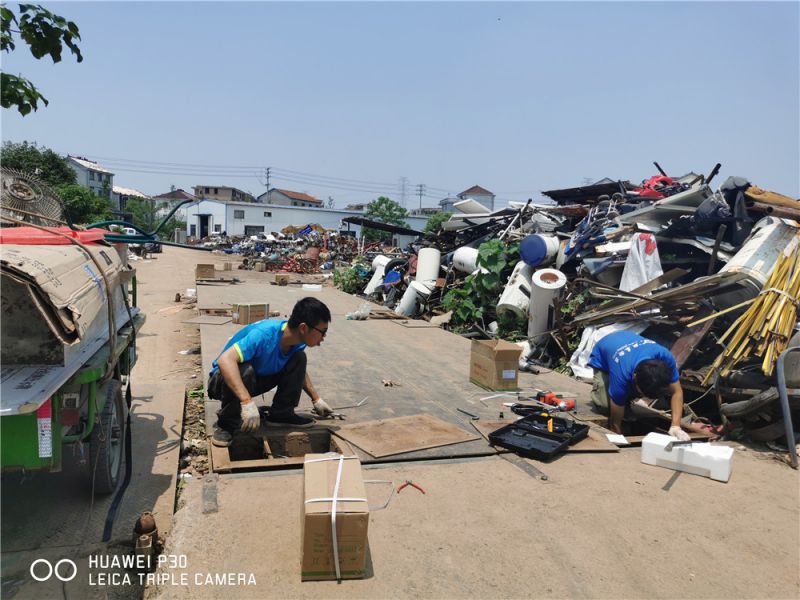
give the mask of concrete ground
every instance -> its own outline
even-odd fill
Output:
[[[793,598],[799,596],[800,522],[797,473],[766,456],[735,445],[733,476],[729,484],[640,464],[640,449],[625,449],[618,453],[564,455],[550,463],[530,462],[549,476],[545,482],[496,455],[463,459],[488,444],[478,441],[392,457],[388,463],[364,465],[364,479],[419,482],[426,494],[408,488],[370,516],[368,576],[359,581],[300,583],[300,515],[302,504],[301,470],[217,475],[206,481],[195,478],[185,482],[166,553],[175,564],[160,570],[161,584],[148,586],[146,597],[182,598],[385,597],[592,597]],[[334,317],[324,345],[308,350],[309,371],[320,392],[334,404],[349,404],[369,395],[369,403],[348,413],[347,423],[426,412],[470,430],[470,421],[455,409],[465,405],[485,418],[495,418],[499,404],[479,401],[486,393],[467,382],[469,341],[436,329],[410,329],[385,321],[345,321],[344,316],[361,302],[328,286],[316,294],[331,307]],[[270,274],[241,272],[242,284],[213,288],[219,302],[235,302],[237,297],[257,298],[286,315],[296,300],[310,293],[298,288],[269,286]],[[585,400],[588,386],[553,373],[536,376],[523,373],[520,382],[524,390],[540,388],[564,391]],[[202,326],[204,372],[235,326]],[[371,507],[380,507],[386,499],[388,485],[367,485]],[[225,573],[240,574],[245,585],[209,585],[208,580]],[[384,388],[379,382],[384,378],[401,382],[400,387]],[[300,408],[310,408],[307,397]]]
[[[390,486],[369,483],[370,514],[368,575],[364,580],[300,583],[300,513],[302,506],[302,470],[213,475],[207,484],[199,476],[181,482],[179,507],[173,518],[184,386],[203,382],[207,366],[234,327],[203,325],[203,356],[177,354],[200,344],[199,327],[183,322],[195,314],[174,302],[175,293],[194,286],[194,265],[199,262],[224,263],[232,258],[166,247],[154,260],[137,262],[140,300],[149,317],[139,341],[140,361],[134,373],[134,479],[122,505],[111,545],[98,543],[109,500],[96,501],[86,526],[90,498],[65,472],[23,483],[3,476],[2,517],[3,598],[136,598],[144,594],[147,598],[422,597],[470,598],[475,597],[800,598],[800,517],[797,473],[766,455],[735,445],[733,476],[728,484],[640,464],[638,448],[600,454],[567,454],[550,463],[529,462],[549,476],[545,482],[496,455],[464,459],[476,448],[491,451],[482,440],[393,458],[391,462],[364,465],[364,479],[419,482],[426,494],[407,488],[382,510]],[[326,287],[319,295],[335,312],[326,343],[308,351],[310,372],[322,394],[336,405],[370,396],[364,408],[348,411],[348,422],[428,412],[470,431],[470,421],[455,409],[464,406],[486,418],[496,418],[499,405],[479,400],[488,394],[466,382],[469,341],[436,329],[410,330],[394,323],[345,321],[344,314],[357,308],[360,300]],[[168,534],[163,567],[147,581],[119,567],[89,569],[85,558],[90,554],[128,555],[132,523],[142,510],[155,510],[160,531]],[[285,314],[304,293],[298,288],[269,286],[270,274],[232,271],[243,283],[214,288],[231,302],[251,294]],[[35,583],[27,573],[31,560],[75,558],[81,575],[70,583]],[[555,374],[524,375],[522,389],[547,388],[585,399],[587,386]],[[208,581],[225,573],[242,574],[256,585],[209,585]],[[400,381],[400,387],[383,388],[382,377]]]

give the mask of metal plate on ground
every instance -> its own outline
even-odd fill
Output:
[[[479,437],[433,416],[424,414],[366,422],[343,426],[333,433],[361,449],[376,458],[380,458],[430,448],[460,443],[479,439]]]

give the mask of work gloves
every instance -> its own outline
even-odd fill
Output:
[[[690,435],[684,431],[678,426],[672,426],[667,433],[671,436],[678,439],[680,441],[690,441]]]
[[[314,412],[321,417],[326,417],[332,414],[333,410],[325,401],[320,398],[316,402],[312,402]]]
[[[241,430],[244,432],[256,432],[260,427],[260,414],[255,402],[252,399],[248,402],[241,405],[241,413],[242,423]]]

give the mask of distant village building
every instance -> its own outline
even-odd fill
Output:
[[[122,212],[126,211],[127,203],[130,198],[144,198],[148,200],[149,196],[142,192],[136,189],[119,186],[112,186],[111,202],[115,210]]]
[[[162,218],[168,214],[176,205],[186,200],[196,201],[200,199],[180,188],[152,197],[160,205],[156,212],[157,217]],[[176,211],[173,216],[179,220],[186,221],[187,215],[187,211],[186,204]]]
[[[236,203],[202,199],[195,203],[187,205],[186,236],[201,239],[223,231],[232,236],[249,236],[265,233],[279,232],[288,227],[302,229],[311,224],[316,224],[328,230],[348,230],[359,232],[361,226],[344,224],[342,220],[347,217],[364,215],[362,211],[342,210],[320,207],[304,207],[273,205],[254,203]],[[428,216],[408,216],[404,220],[409,228],[419,231],[424,229]],[[407,239],[403,238],[402,243],[407,244],[414,237]]]
[[[448,196],[439,202],[440,207],[442,212],[446,212],[451,213],[455,212],[454,205],[457,201],[458,203],[462,199],[454,196]]]
[[[66,160],[68,164],[76,173],[76,183],[82,186],[90,188],[95,195],[112,200],[111,192],[112,194],[114,173],[95,162],[82,157],[68,155]]]
[[[309,194],[283,189],[273,188],[257,197],[259,203],[261,203],[285,206],[320,208],[324,207],[323,201]]]
[[[199,198],[210,199],[226,202],[255,202],[256,200],[254,196],[235,187],[223,186],[215,186],[197,185],[193,187],[194,195]]]
[[[475,185],[470,188],[458,194],[457,196],[459,200],[472,199],[486,207],[489,211],[493,211],[494,209],[495,194],[478,185]]]

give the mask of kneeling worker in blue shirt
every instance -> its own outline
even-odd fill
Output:
[[[288,321],[264,320],[250,324],[235,334],[212,365],[208,385],[209,398],[221,400],[221,407],[217,414],[217,426],[212,439],[214,445],[224,447],[230,445],[233,433],[240,429],[245,432],[254,432],[260,428],[260,413],[253,398],[277,387],[266,422],[268,426],[304,428],[314,425],[314,419],[297,415],[295,410],[303,390],[310,396],[315,412],[322,417],[333,412],[316,391],[306,370],[305,348],[320,345],[325,338],[331,318],[329,307],[315,298],[307,297],[297,302]]]
[[[626,406],[631,399],[641,397],[655,399],[670,396],[671,415],[672,419],[669,435],[688,442],[690,436],[680,428],[680,423],[683,412],[683,394],[676,362],[669,350],[653,341],[628,331],[620,331],[601,338],[592,351],[588,364],[594,369],[594,381],[591,398],[594,405],[609,415],[609,428],[616,433],[621,433],[621,426]]]

